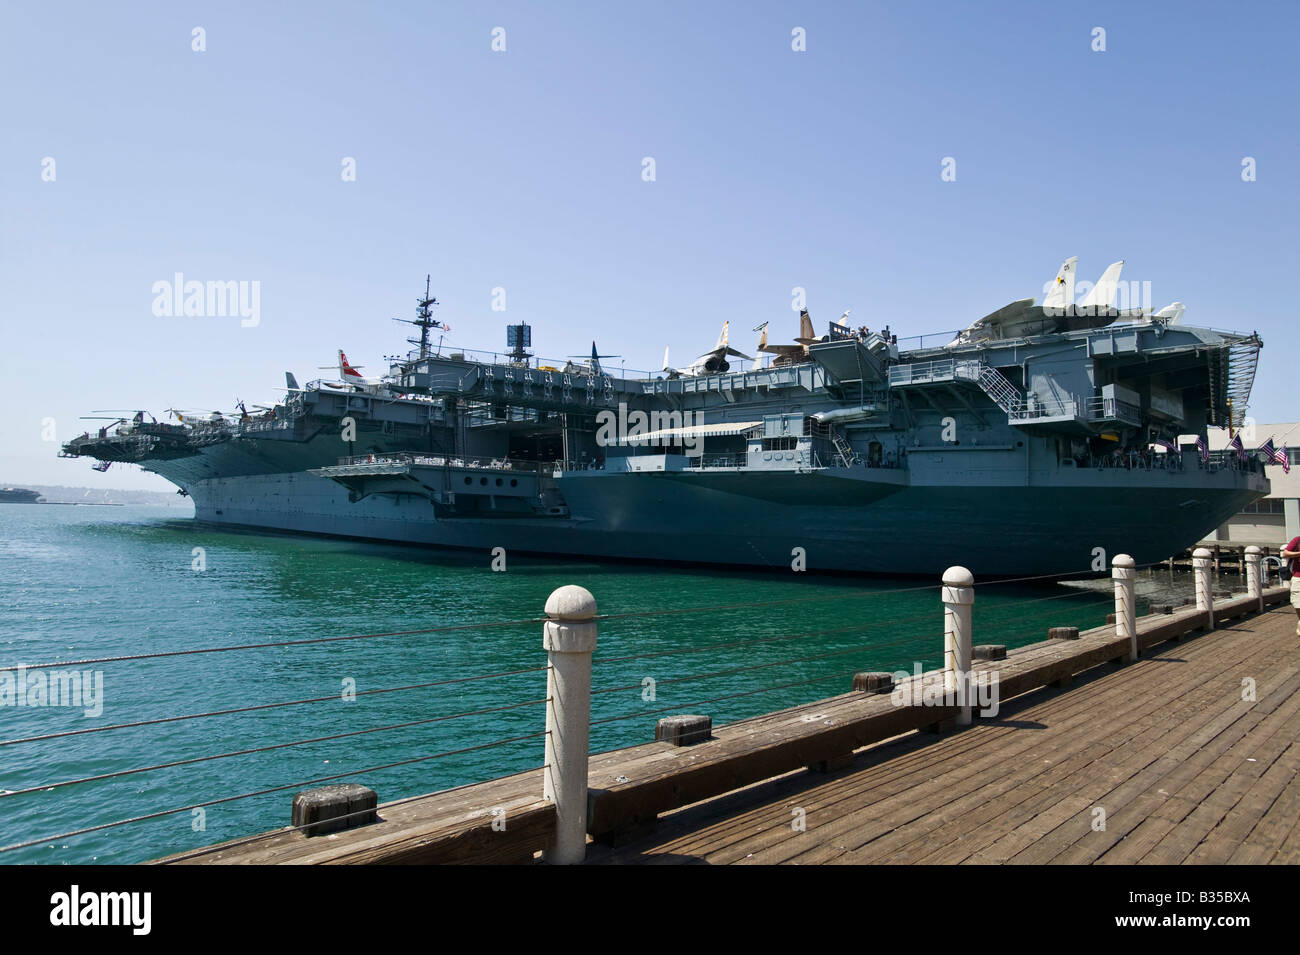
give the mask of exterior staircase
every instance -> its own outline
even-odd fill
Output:
[[[977,382],[986,395],[1013,421],[1021,416],[1027,400],[1014,385],[994,367],[981,363]]]
[[[831,440],[841,461],[843,467],[848,468],[852,465],[855,455],[851,447],[845,438],[836,430],[832,427],[829,432]]]

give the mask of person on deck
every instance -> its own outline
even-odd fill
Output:
[[[1296,636],[1300,636],[1300,535],[1291,540],[1281,552],[1279,556],[1290,561],[1289,568],[1291,573],[1290,588],[1290,602],[1297,614]]]

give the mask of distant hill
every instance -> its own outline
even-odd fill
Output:
[[[41,485],[37,484],[13,484],[13,486],[37,491],[47,503],[79,503],[153,505],[190,508],[192,502],[174,492]],[[12,486],[0,480],[0,487]]]

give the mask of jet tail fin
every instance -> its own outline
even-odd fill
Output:
[[[299,385],[296,378],[292,372],[286,371],[285,374],[286,384],[286,388],[291,391],[295,391],[300,390]]]
[[[1075,280],[1078,256],[1068,257],[1058,271],[1056,278],[1051,282],[1050,290],[1045,294],[1042,304],[1043,309],[1065,309],[1074,303]]]
[[[344,352],[340,349],[338,353],[339,361],[339,370],[341,379],[345,381],[350,377],[357,378],[361,377],[359,371],[350,364]]]
[[[1097,282],[1078,306],[1082,309],[1109,308],[1113,307],[1119,283],[1120,275],[1125,264],[1124,259],[1109,265]]]
[[[729,330],[729,321],[725,321],[714,349],[715,351],[727,348],[728,344]]]
[[[805,340],[815,340],[816,336],[811,318],[807,308],[800,311],[800,339]]]
[[[1185,303],[1175,302],[1155,312],[1152,318],[1165,320],[1170,325],[1177,325],[1181,323],[1182,316],[1186,309]]]

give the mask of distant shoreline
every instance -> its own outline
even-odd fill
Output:
[[[137,505],[188,508],[189,502],[175,491],[155,491],[103,488],[92,488],[79,486],[28,484],[16,485],[15,488],[35,492],[42,499],[33,503],[56,504],[84,504],[122,506],[132,506]],[[8,503],[22,503],[17,500]]]
[[[127,506],[123,503],[111,502],[84,502],[62,501],[38,501],[37,504],[46,505],[79,506]],[[139,506],[167,506],[165,505],[136,505]]]

